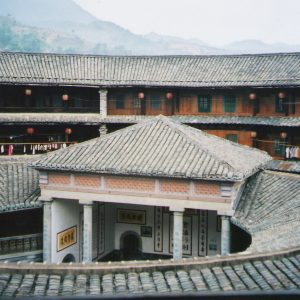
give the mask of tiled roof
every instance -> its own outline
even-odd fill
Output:
[[[274,117],[268,116],[270,117],[256,116],[173,116],[174,119],[186,124],[223,124],[246,125],[250,125],[269,126],[292,127],[296,126],[300,127],[300,117]]]
[[[218,124],[241,125],[249,125],[270,126],[274,126],[289,127],[300,126],[300,117],[288,117],[256,116],[212,116],[208,115],[204,116],[186,115],[174,115],[169,118],[185,124],[201,124],[206,125],[213,124],[220,125]],[[134,124],[146,119],[151,118],[150,116],[118,115],[112,115],[100,120],[103,123],[121,123]],[[2,120],[4,117],[0,117],[0,123]]]
[[[105,118],[101,117],[99,113],[0,113],[0,124],[10,125],[18,123],[27,124],[59,124],[64,123],[72,125],[81,124],[90,125],[111,124],[119,123],[122,124],[134,124],[153,118],[153,116],[131,115],[112,115]],[[265,126],[274,126],[289,127],[300,126],[300,117],[273,117],[251,116],[199,116],[185,115],[183,116],[175,115],[168,117],[174,120],[186,124],[201,124],[205,125],[214,124],[254,125]]]
[[[102,123],[100,113],[0,113],[0,124],[11,125],[18,123],[23,125],[26,124],[43,124],[47,123],[49,125],[55,125],[64,123],[72,125],[73,124],[98,125]]]
[[[277,249],[289,248],[300,245],[300,175],[278,172],[268,171],[264,171],[255,175],[248,181],[233,218],[234,223],[246,230],[252,235],[252,244],[248,250],[253,252],[262,251],[273,251]]]
[[[38,185],[38,172],[33,169],[28,167],[28,160],[23,158],[21,159],[14,158],[10,159],[11,158],[0,158],[0,213],[9,211],[40,207],[41,205],[38,199],[40,195],[40,189]]]
[[[269,162],[268,162],[266,166],[266,169],[271,170],[285,172],[292,173],[296,173],[300,174],[300,161],[287,161],[277,160],[273,160]]]
[[[102,86],[159,86],[182,87],[237,87],[241,86],[258,87],[291,86],[300,86],[300,53],[240,55],[200,56],[104,56],[49,54],[9,53],[0,53],[0,83],[31,84],[46,84]]]
[[[66,264],[60,266],[37,264],[0,264],[0,297],[7,298],[22,296],[27,297],[41,296],[56,297],[67,296],[71,297],[86,296],[110,297],[114,296],[127,297],[131,295],[162,296],[182,295],[186,297],[190,294],[195,296],[205,292],[222,292],[223,296],[232,291],[241,292],[275,292],[287,290],[291,291],[300,289],[300,257],[299,250],[289,253],[268,255],[255,257],[238,255],[228,258],[201,259],[195,261],[189,260],[180,263],[162,262],[128,262],[122,265],[102,263],[92,265]]]
[[[98,138],[57,151],[47,154],[32,164],[39,169],[46,169],[98,173],[148,176],[222,180],[241,180],[255,172],[271,159],[269,155],[262,151],[225,140],[188,126],[173,121],[166,117],[160,116]]]

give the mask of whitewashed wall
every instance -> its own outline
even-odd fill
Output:
[[[117,208],[123,209],[144,210],[146,213],[146,224],[143,226],[148,226],[152,227],[152,237],[141,237],[142,243],[142,251],[145,253],[152,253],[166,255],[173,255],[170,251],[170,235],[172,235],[170,225],[171,213],[163,213],[163,243],[162,252],[154,251],[154,212],[155,208],[150,206],[111,204],[107,204],[95,203],[93,209],[93,259],[100,259],[114,250],[120,249],[120,242],[122,234],[128,231],[132,231],[140,236],[141,232],[141,225],[120,223],[117,223]],[[78,201],[70,200],[54,200],[52,208],[53,209],[52,216],[52,262],[61,262],[67,254],[73,254],[77,262],[80,261],[81,251],[80,246],[82,243],[82,225],[80,220],[82,217],[82,205],[79,205]],[[206,255],[213,255],[220,254],[220,247],[221,233],[217,231],[217,214],[213,211],[207,211],[207,223],[205,246]],[[76,225],[77,227],[77,243],[61,251],[57,252],[57,234],[62,231]],[[197,256],[201,255],[199,248],[199,227],[200,219],[198,214],[196,215],[191,215],[192,223],[192,254],[183,256]],[[100,211],[99,206],[102,206],[104,218],[102,223],[99,215]],[[104,236],[101,246],[100,237],[102,229]]]
[[[152,237],[141,237],[142,243],[142,251],[146,253],[153,253],[167,255],[173,255],[170,251],[170,234],[172,234],[170,230],[170,218],[171,214],[167,213],[163,213],[163,252],[154,252],[154,207],[147,206],[112,204],[105,204],[106,210],[105,218],[106,216],[106,228],[105,233],[106,239],[105,252],[103,256],[115,249],[120,249],[120,242],[122,234],[128,231],[132,231],[140,236],[141,225],[121,223],[117,223],[117,208],[125,209],[142,210],[146,211],[146,223],[144,226],[152,226]],[[221,233],[217,231],[217,213],[213,211],[207,211],[207,225],[205,247],[207,255],[213,255],[220,254],[220,249]],[[187,256],[199,256],[199,215],[191,215],[192,221],[192,254]],[[209,250],[213,248],[217,250]]]
[[[52,206],[52,229],[51,236],[52,234],[51,253],[52,256],[51,261],[56,262],[62,262],[63,258],[68,254],[72,254],[75,258],[77,263],[79,260],[79,229],[80,231],[79,220],[80,206],[78,201],[70,200],[54,200]],[[58,252],[57,249],[57,235],[58,233],[67,229],[74,226],[77,226],[77,243],[65,249]]]

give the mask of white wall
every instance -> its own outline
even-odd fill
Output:
[[[113,204],[106,204],[106,226],[105,234],[106,236],[106,240],[105,255],[115,249],[120,249],[120,241],[122,234],[128,231],[132,231],[140,235],[140,231],[141,225],[120,223],[117,223],[117,208],[125,209],[142,210],[146,211],[146,222],[145,226],[152,226],[152,237],[141,237],[142,241],[142,251],[146,253],[153,253],[167,255],[172,255],[169,250],[169,239],[170,241],[169,234],[171,234],[169,225],[170,223],[170,217],[171,213],[163,213],[163,252],[154,252],[154,207],[148,206],[114,204]],[[214,211],[208,211],[207,216],[207,240],[206,244],[207,250],[207,255],[213,255],[220,254],[220,249],[221,233],[217,231],[217,213]],[[199,215],[192,215],[192,252],[191,256],[199,256]],[[209,250],[209,246],[215,244],[217,251]],[[112,239],[114,243],[112,244]]]
[[[135,232],[140,236],[141,225],[120,223],[117,223],[117,208],[123,209],[144,210],[146,213],[146,226],[152,227],[152,237],[141,237],[142,243],[142,251],[145,253],[152,253],[168,255],[172,255],[169,250],[170,232],[170,213],[163,213],[163,252],[154,252],[154,207],[148,206],[113,204],[104,204],[104,214],[105,218],[104,227],[105,234],[104,238],[105,242],[104,248],[104,252],[100,253],[99,241],[99,237],[93,237],[93,257],[101,258],[108,254],[114,250],[120,249],[120,241],[122,234],[129,230]],[[82,212],[82,205],[79,205],[78,201],[72,200],[54,200],[52,207],[52,262],[61,262],[66,255],[70,253],[74,255],[76,262],[80,261],[79,255],[80,239],[82,227],[80,223],[80,212]],[[221,233],[217,231],[217,213],[214,211],[208,211],[207,226],[207,255],[213,255],[220,254]],[[67,229],[77,224],[77,243],[61,251],[57,252],[57,234],[62,231]],[[192,215],[192,252],[191,256],[199,256],[199,215]],[[94,226],[100,226],[98,205],[102,205],[95,202],[93,212]],[[93,233],[99,234],[101,228],[97,228]],[[216,246],[216,250],[212,249]]]
[[[115,216],[114,214],[115,210],[114,205],[104,204],[103,203],[105,212],[104,216],[105,220],[104,221],[104,237],[105,239],[104,252],[98,254],[99,258],[103,257],[111,252],[115,249],[114,239],[115,231]]]
[[[131,224],[119,223],[118,224],[116,219],[117,213],[117,208],[125,209],[142,210],[146,211],[146,224],[141,226],[151,226],[152,228],[152,237],[141,237],[142,241],[142,250],[143,252],[152,253],[154,248],[154,240],[153,242],[154,236],[153,232],[154,216],[154,208],[150,206],[128,205],[114,205],[114,210],[113,214],[115,222],[115,236],[114,241],[115,249],[120,249],[120,241],[122,234],[126,232],[127,231],[131,231],[135,232],[140,236],[141,225]]]
[[[62,262],[63,258],[68,254],[73,254],[77,263],[79,260],[79,232],[80,228],[79,223],[79,218],[80,206],[78,201],[72,200],[53,200],[52,207],[52,230],[51,234],[52,238],[51,248],[51,262]],[[74,226],[77,226],[77,243],[65,249],[58,252],[57,249],[57,235],[58,233],[67,229]]]
[[[221,253],[221,232],[217,232],[216,227],[217,229],[217,213],[214,211],[208,211],[208,227],[207,246],[207,255],[216,255]],[[215,246],[217,247],[216,250],[212,250]]]

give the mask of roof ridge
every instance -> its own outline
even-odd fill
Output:
[[[224,143],[224,139],[214,138],[210,135],[162,115],[146,119],[139,123],[70,147],[50,153],[31,165],[38,168],[63,169],[77,170],[80,160],[83,167],[80,171],[106,172],[133,174],[142,174],[148,176],[161,176],[214,179],[236,181],[247,177],[258,170],[268,157],[259,151],[248,153],[250,157],[249,163],[244,165],[245,155],[238,145],[228,142]],[[228,150],[217,155],[213,143],[218,140],[217,146]],[[74,153],[85,154],[74,162],[68,160],[69,154],[74,157]],[[174,155],[167,157],[165,153],[160,152],[165,148]],[[95,159],[89,156],[89,153],[99,153]],[[168,146],[166,141],[170,135],[172,144]],[[132,149],[134,149],[136,157],[132,158]],[[111,150],[109,157],[107,148]],[[145,148],[145,143],[151,148]],[[149,159],[154,161],[149,165]],[[105,151],[101,155],[101,148]],[[118,163],[122,158],[122,164]],[[129,161],[124,163],[124,159]],[[172,147],[176,144],[175,149]],[[235,153],[234,157],[231,152]]]
[[[259,153],[263,152],[267,154],[266,152],[258,149],[232,142],[228,140],[209,134],[204,131],[184,124],[179,121],[168,118],[164,116],[161,115],[157,117],[159,117],[165,122],[169,124],[174,130],[179,131],[180,131],[180,135],[186,138],[187,137],[199,148],[206,153],[207,153],[219,162],[228,166],[233,170],[236,171],[240,171],[236,169],[236,168],[214,153],[211,153],[211,152],[207,147],[203,146],[194,134],[201,134],[210,139],[224,142],[241,149],[245,149],[245,148],[251,151]],[[181,125],[180,127],[174,126],[177,122]]]
[[[63,56],[69,57],[73,56],[80,57],[97,57],[120,58],[190,58],[223,57],[257,57],[264,56],[262,57],[269,56],[296,56],[300,55],[300,52],[283,52],[261,53],[256,53],[234,54],[214,54],[192,55],[162,55],[116,55],[94,54],[67,53],[43,52],[24,52],[0,51],[0,55],[3,54],[15,55],[42,56],[60,56],[65,57]]]
[[[219,158],[215,155],[211,153],[208,149],[199,144],[199,142],[195,137],[190,134],[190,129],[196,129],[189,126],[189,127],[178,121],[172,120],[162,115],[157,116],[165,123],[166,123],[170,126],[176,131],[183,137],[186,138],[184,139],[189,138],[194,145],[202,151],[208,154],[214,158],[215,160],[224,164],[231,168],[232,170],[236,171],[235,168],[225,161]],[[206,133],[199,129],[196,130],[200,133],[204,134]],[[182,125],[179,127],[174,125],[179,124]]]

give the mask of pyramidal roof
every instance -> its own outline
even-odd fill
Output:
[[[112,133],[60,150],[46,154],[31,165],[39,169],[82,172],[92,173],[148,176],[197,179],[224,180],[241,180],[255,172],[271,159],[269,155],[262,151],[234,143],[182,124],[163,116],[159,116],[154,118]]]

